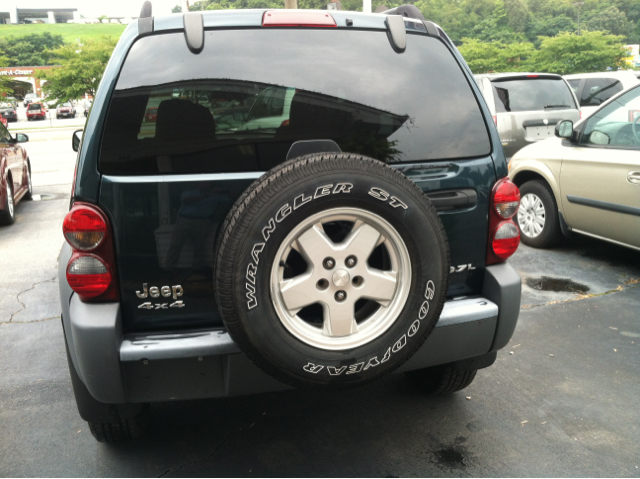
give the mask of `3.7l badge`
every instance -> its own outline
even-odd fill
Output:
[[[157,303],[145,302],[138,306],[138,309],[156,309],[154,310],[173,308],[181,308],[185,306],[184,302],[176,299],[184,295],[184,291],[181,285],[156,287],[157,286],[148,287],[147,283],[143,283],[142,291],[135,291],[138,298],[144,299],[150,296],[152,298],[173,298],[174,302],[170,304],[168,303]]]

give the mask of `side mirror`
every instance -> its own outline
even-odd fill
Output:
[[[16,142],[19,143],[28,142],[29,140],[29,139],[28,135],[21,133],[17,133],[15,139],[16,137]]]
[[[76,153],[79,149],[79,147],[82,140],[82,136],[83,130],[77,130],[73,132],[72,141],[72,148]]]
[[[570,139],[573,134],[573,122],[569,120],[562,120],[557,123],[555,127],[555,136],[559,138],[563,138]]]

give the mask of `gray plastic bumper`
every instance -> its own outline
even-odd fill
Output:
[[[67,312],[63,310],[65,332],[72,340],[75,357],[73,362],[79,375],[92,395],[100,401],[108,403],[140,402],[242,395],[289,388],[265,374],[250,362],[225,331],[217,330],[168,334],[122,334],[119,303],[89,304],[81,302],[76,295],[72,295]],[[484,355],[505,346],[514,332],[520,305],[520,276],[507,263],[486,267],[483,295],[447,301],[435,329],[421,348],[398,372],[444,364]]]

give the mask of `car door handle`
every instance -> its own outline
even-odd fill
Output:
[[[639,184],[640,186],[640,171],[632,171],[627,173],[627,181],[633,184]]]

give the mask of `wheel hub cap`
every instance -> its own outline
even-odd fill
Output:
[[[350,276],[348,272],[345,270],[340,269],[340,270],[335,271],[335,272],[332,277],[333,283],[335,286],[340,287],[344,286],[348,284],[350,280]]]
[[[382,334],[394,324],[406,303],[411,285],[411,268],[409,255],[404,242],[395,229],[385,219],[368,211],[355,208],[334,208],[311,216],[295,227],[286,237],[277,252],[271,274],[271,297],[276,313],[286,329],[302,342],[321,349],[342,350],[367,344]],[[296,258],[307,265],[291,271]],[[336,230],[336,225],[341,225],[342,234],[332,236],[327,232]],[[335,260],[333,268],[327,269],[326,257]]]
[[[542,233],[546,219],[546,212],[543,204],[540,198],[536,195],[532,193],[528,193],[521,198],[521,206],[517,214],[518,224],[522,233],[523,234],[530,238],[536,238]]]

